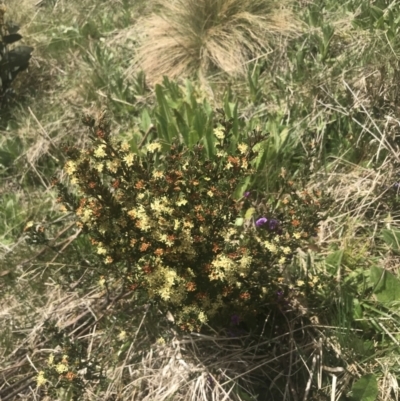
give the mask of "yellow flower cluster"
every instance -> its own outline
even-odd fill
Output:
[[[246,153],[248,149],[248,145],[244,144],[245,143],[240,143],[238,146],[238,148],[241,154],[245,154]]]
[[[37,386],[37,387],[44,386],[42,385],[46,384],[47,380],[44,375],[45,374],[44,371],[39,371],[39,372],[36,378]]]
[[[97,158],[102,158],[106,156],[107,155],[105,149],[106,149],[106,145],[104,144],[100,144],[94,152],[94,156]]]
[[[161,216],[162,213],[165,213],[172,216],[173,210],[174,209],[170,207],[169,204],[170,203],[166,196],[161,197],[163,198],[157,198],[152,202],[150,206],[153,211],[154,215],[157,217]]]
[[[146,150],[151,153],[153,153],[157,151],[161,150],[162,147],[160,143],[153,142],[155,143],[151,143],[146,146]]]
[[[221,140],[224,139],[225,136],[224,129],[222,126],[219,126],[214,129],[214,134],[217,138]]]
[[[64,167],[64,169],[68,175],[72,175],[76,170],[76,163],[71,160],[70,160],[68,161],[67,161]]]
[[[213,269],[209,275],[210,281],[217,280],[222,280],[226,281],[230,285],[235,284],[237,280],[237,273],[240,269],[240,275],[244,276],[247,274],[249,266],[248,260],[246,259],[239,265],[234,261],[225,255],[219,253],[212,263]]]

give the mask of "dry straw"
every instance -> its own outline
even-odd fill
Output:
[[[224,72],[231,76],[243,75],[250,60],[263,57],[270,53],[273,41],[279,36],[293,37],[300,32],[300,24],[289,7],[291,0],[276,2],[264,0],[174,0],[156,7],[157,11],[140,22],[142,40],[138,50],[136,62],[145,72],[151,82],[159,82],[164,75],[173,78],[195,76],[206,76],[210,73]]]

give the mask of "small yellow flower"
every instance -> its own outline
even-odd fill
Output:
[[[122,330],[118,335],[118,340],[123,341],[127,338],[127,334],[125,330]]]
[[[107,256],[105,260],[106,265],[107,264],[109,264],[113,263],[113,258],[111,256]]]
[[[95,169],[100,173],[104,170],[104,165],[103,163],[99,163],[95,165]]]
[[[238,150],[239,150],[241,154],[245,154],[246,153],[248,149],[248,145],[244,144],[245,143],[241,143],[239,144],[238,145]]]
[[[202,323],[206,323],[208,319],[207,318],[207,317],[203,311],[201,311],[198,315],[198,320]]]
[[[39,371],[37,378],[36,376],[37,387],[39,387],[43,385],[47,382],[47,380],[44,376],[44,371]]]
[[[305,282],[302,280],[297,280],[297,286],[302,287],[300,286],[304,286]]]
[[[152,175],[153,175],[153,178],[159,179],[157,178],[162,178],[164,174],[162,171],[154,171]]]
[[[126,152],[130,151],[130,146],[128,142],[123,142],[121,145],[121,150],[125,151]]]
[[[286,260],[286,258],[285,257],[281,257],[278,262],[280,264],[278,265],[282,265],[285,264]]]
[[[181,206],[187,204],[188,202],[186,199],[182,198],[176,202],[177,207],[178,206]]]
[[[26,225],[24,229],[24,231],[26,231],[34,225],[34,222],[33,221],[29,221]]]
[[[105,276],[101,276],[101,279],[100,277],[99,284],[101,288],[102,286],[102,289],[105,285],[106,281],[104,277]]]
[[[148,152],[153,153],[156,151],[161,150],[161,146],[162,147],[160,143],[151,143],[147,145],[146,148]]]
[[[48,365],[51,366],[53,365],[54,361],[54,354],[51,354],[48,359]]]
[[[99,246],[97,249],[97,254],[101,255],[105,255],[107,252],[107,251],[103,246]]]
[[[72,175],[76,170],[76,166],[75,162],[74,162],[70,160],[69,162],[68,160],[64,167],[64,169],[68,175]]]
[[[132,219],[136,218],[137,214],[135,210],[136,209],[133,209],[127,212],[128,216],[132,218]]]
[[[271,243],[268,241],[264,241],[263,243],[264,247],[268,249],[270,252],[274,254],[277,253],[277,249],[276,245]]]
[[[297,232],[296,231],[293,235],[294,238],[296,239],[300,239],[301,237],[301,233]]]
[[[207,194],[209,197],[213,197],[214,195],[212,191],[211,190],[207,192]]]
[[[105,144],[101,144],[94,152],[94,156],[97,158],[101,158],[106,156],[106,154],[105,150],[106,146]]]
[[[68,371],[68,369],[67,365],[66,365],[62,363],[58,363],[55,367],[55,369],[57,372],[57,373],[61,374]]]
[[[218,126],[218,127],[214,129],[214,134],[217,138],[221,140],[224,139],[225,136],[224,129],[222,126]]]
[[[291,253],[291,251],[290,247],[283,247],[281,248],[283,252],[283,253],[287,255]]]
[[[123,157],[123,161],[128,165],[126,166],[132,166],[135,156],[133,153],[130,153],[128,154]]]
[[[157,344],[160,345],[164,345],[165,343],[165,339],[161,337],[159,337],[156,341]]]
[[[180,228],[181,223],[178,219],[174,219],[174,231],[178,230],[179,226]]]

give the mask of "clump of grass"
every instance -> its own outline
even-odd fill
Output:
[[[221,71],[233,76],[245,75],[246,69],[246,64],[251,58],[267,55],[274,37],[281,35],[290,36],[299,32],[299,24],[294,15],[289,8],[281,8],[289,5],[290,1],[275,2],[262,0],[177,0],[162,4],[159,12],[143,20],[140,25],[144,36],[142,43],[138,50],[137,61],[149,77],[154,81],[158,81],[165,75],[172,77],[189,76],[199,73],[203,76],[210,72]]]

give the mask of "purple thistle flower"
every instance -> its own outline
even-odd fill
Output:
[[[231,316],[231,323],[234,325],[239,325],[240,321],[240,316],[236,314],[235,314]]]
[[[271,230],[275,230],[275,227],[276,229],[279,223],[278,220],[274,219],[271,219],[269,222],[269,229]]]
[[[264,217],[262,217],[258,219],[255,223],[255,224],[257,227],[261,227],[263,225],[267,223],[268,219]]]
[[[245,191],[247,192],[244,192],[243,196],[246,198],[248,198],[250,195],[250,191]]]

